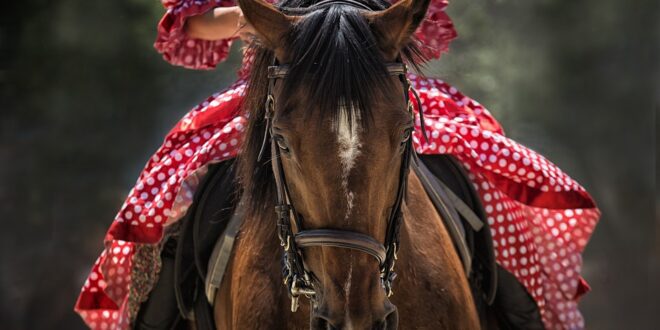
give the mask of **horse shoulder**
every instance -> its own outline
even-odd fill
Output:
[[[401,246],[398,261],[395,269],[399,275],[395,283],[393,301],[400,311],[400,324],[417,325],[421,328],[446,329],[480,329],[479,322],[469,285],[461,262],[443,222],[414,172],[410,172],[408,193],[403,211],[404,219],[401,230]]]

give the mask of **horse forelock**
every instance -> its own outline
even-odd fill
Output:
[[[375,37],[360,10],[347,6],[332,6],[314,11],[307,15],[294,27],[288,49],[291,58],[290,69],[287,77],[283,82],[283,88],[280,97],[283,102],[295,99],[295,95],[305,95],[301,102],[314,106],[307,107],[304,115],[308,118],[315,118],[318,125],[329,117],[336,123],[344,108],[354,110],[347,112],[349,123],[357,122],[367,129],[372,118],[373,104],[378,96],[377,92],[389,90],[393,87]],[[283,109],[290,110],[294,108],[285,105]]]

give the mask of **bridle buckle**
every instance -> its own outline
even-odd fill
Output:
[[[309,276],[306,272],[304,275],[305,281],[303,286],[298,286],[299,279],[297,275],[294,275],[293,280],[291,286],[289,290],[291,298],[291,311],[296,312],[299,306],[299,297],[302,295],[310,299],[317,293],[310,286]]]

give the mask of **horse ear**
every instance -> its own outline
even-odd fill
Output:
[[[282,13],[277,8],[263,0],[237,0],[240,7],[246,20],[251,24],[257,33],[257,36],[264,46],[278,53],[282,53],[282,47],[284,44],[284,39],[294,25],[298,18],[297,16],[289,16]]]
[[[424,19],[431,0],[401,0],[389,8],[378,12],[370,13],[366,14],[366,18],[370,23],[372,30],[376,37],[384,53],[390,60],[396,57],[400,51],[409,41],[411,36]]]

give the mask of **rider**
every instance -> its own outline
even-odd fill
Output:
[[[577,307],[577,299],[589,289],[580,275],[581,254],[599,217],[599,212],[589,194],[576,182],[539,154],[504,136],[502,128],[486,109],[445,82],[409,74],[412,84],[420,94],[429,138],[426,142],[417,131],[414,136],[416,152],[422,154],[444,154],[454,156],[468,172],[482,201],[491,230],[498,264],[516,278],[535,301],[547,328],[581,328],[585,325]],[[166,136],[163,144],[149,160],[107,232],[105,248],[93,267],[75,307],[87,325],[94,329],[127,328],[135,322],[141,303],[145,301],[157,282],[161,265],[160,256],[171,228],[186,212],[192,201],[193,194],[209,165],[236,157],[247,121],[239,110],[252,60],[249,54],[245,54],[238,80],[227,89],[213,95],[187,113]],[[167,11],[159,24],[155,47],[169,63],[192,69],[212,69],[227,57],[232,41],[238,38],[249,40],[256,34],[243,18],[241,10],[228,0],[162,0]],[[425,20],[415,34],[427,58],[438,59],[457,35],[445,10],[447,0],[432,0]]]

